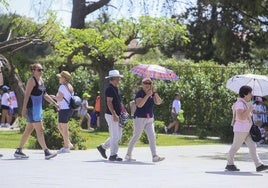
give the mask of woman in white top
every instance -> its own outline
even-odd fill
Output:
[[[3,86],[2,87],[3,93],[1,99],[1,106],[2,112],[1,123],[1,127],[8,127],[10,126],[10,122],[11,120],[8,112],[9,110],[10,102],[11,102],[8,90],[11,89],[7,86],[5,85]]]
[[[71,74],[67,71],[63,71],[59,74],[56,75],[58,76],[60,85],[57,93],[56,96],[53,96],[60,106],[60,108],[58,112],[58,128],[60,132],[63,137],[64,142],[64,146],[57,152],[59,153],[68,153],[70,152],[70,148],[74,147],[73,146],[69,138],[69,128],[68,123],[74,111],[74,110],[69,108],[70,99],[74,92],[73,86],[70,83],[71,78]]]

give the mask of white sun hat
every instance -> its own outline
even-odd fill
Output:
[[[104,78],[108,79],[107,78],[115,77],[119,77],[123,78],[123,75],[120,75],[119,71],[117,70],[111,70],[110,72],[109,70],[109,75]]]

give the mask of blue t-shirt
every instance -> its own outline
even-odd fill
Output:
[[[143,106],[144,107],[139,108],[138,106],[137,108],[134,115],[134,119],[135,117],[144,118],[150,118],[154,117],[153,110],[154,101],[153,98],[154,95],[152,95],[152,96],[148,98],[148,99]],[[135,100],[138,98],[143,98],[147,95],[146,94],[142,88],[141,90],[140,90],[136,93]]]
[[[106,89],[105,93],[106,109],[106,113],[112,115],[112,114],[109,109],[107,103],[107,97],[113,98],[112,103],[115,111],[118,116],[120,115],[121,111],[121,95],[117,87],[115,87],[111,84],[110,83]]]

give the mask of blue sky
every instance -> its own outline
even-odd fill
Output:
[[[48,9],[56,11],[58,17],[62,24],[66,26],[70,26],[71,18],[72,1],[70,0],[47,0],[45,1],[49,3],[46,7],[43,3],[41,7],[39,2],[42,0],[8,0],[8,1],[10,5],[9,10],[4,12],[6,12],[15,13],[29,17],[34,18],[35,21],[42,21],[42,16],[44,13],[44,11]],[[132,11],[131,15],[130,15],[128,11],[129,7],[124,6],[127,3],[123,3],[121,2],[126,2],[126,0],[112,0],[113,5],[124,4],[121,7],[117,5],[116,13],[115,17],[127,17],[132,16],[135,17],[140,14],[140,9],[136,8],[136,9],[132,8],[131,11]],[[150,1],[155,2],[155,6],[153,9],[152,16],[159,16],[160,12],[159,11],[159,7],[157,7],[157,4],[161,4],[164,0],[147,0],[147,1],[149,5]],[[174,9],[179,12],[184,10],[185,5],[186,1],[188,3],[195,2],[195,0],[181,0]],[[92,15],[89,17],[92,19],[97,18]]]

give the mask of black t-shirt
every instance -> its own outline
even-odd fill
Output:
[[[113,98],[112,103],[115,111],[117,115],[120,115],[121,111],[121,96],[120,92],[117,87],[115,87],[111,84],[110,83],[106,89],[105,94],[106,108],[106,112],[107,114],[111,114],[112,116],[112,114],[109,109],[107,103],[107,97]]]

